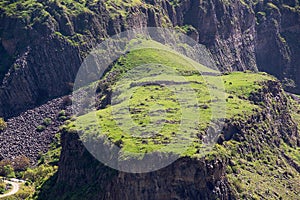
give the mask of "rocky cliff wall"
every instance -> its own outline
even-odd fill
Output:
[[[108,5],[108,2],[87,3],[82,5],[74,4],[67,5],[55,2],[42,2],[36,5],[35,12],[19,4],[13,11],[9,10],[11,4],[1,7],[0,27],[1,45],[2,56],[0,62],[4,69],[10,69],[4,78],[0,90],[0,115],[7,117],[34,106],[46,100],[69,93],[77,71],[87,52],[105,37],[118,33],[127,29],[149,26],[160,27],[178,26],[193,38],[209,48],[219,68],[224,71],[241,70],[263,70],[275,75],[284,80],[288,86],[292,86],[294,81],[296,85],[300,84],[297,74],[299,74],[299,61],[300,21],[298,1],[281,2],[273,3],[266,1],[253,2],[236,0],[228,1],[211,0],[207,1],[189,0],[184,0],[179,3],[175,1],[164,1],[149,0],[133,6],[125,4],[117,5]],[[291,91],[298,92],[298,88],[288,87]],[[74,5],[78,6],[77,11]]]
[[[39,196],[40,199],[120,199],[158,199],[162,200],[167,199],[215,199],[218,197],[222,199],[229,199],[231,195],[225,176],[226,160],[216,159],[208,162],[204,159],[181,158],[169,166],[160,170],[154,172],[142,174],[134,174],[119,172],[108,167],[94,159],[79,140],[77,133],[64,132],[62,135],[63,147],[57,178],[52,183],[51,191],[44,190]]]

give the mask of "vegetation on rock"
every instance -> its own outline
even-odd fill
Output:
[[[7,127],[7,125],[3,118],[0,118],[0,131],[4,131]]]
[[[124,152],[140,153],[145,152],[152,152],[161,149],[168,152],[173,151],[182,152],[180,141],[176,142],[176,138],[188,138],[194,141],[191,149],[184,153],[190,156],[194,156],[200,144],[196,132],[200,133],[206,130],[212,117],[211,104],[218,101],[216,96],[214,101],[210,98],[209,90],[205,82],[209,79],[216,79],[217,77],[206,75],[200,76],[198,71],[187,65],[184,59],[170,53],[162,52],[159,50],[147,49],[129,52],[125,57],[120,58],[116,65],[112,69],[112,74],[116,71],[121,71],[124,73],[137,66],[149,63],[158,63],[169,66],[180,72],[191,85],[197,96],[197,101],[199,104],[199,124],[196,128],[190,124],[190,129],[180,132],[179,127],[183,109],[178,102],[174,93],[167,88],[159,85],[145,85],[136,89],[134,86],[125,87],[125,90],[119,90],[121,85],[116,85],[112,82],[109,86],[113,92],[117,88],[123,97],[117,97],[117,105],[107,106],[107,108],[78,117],[76,121],[69,124],[68,126],[74,129],[83,131],[82,139],[92,134],[105,134],[112,142],[121,146]],[[274,78],[264,74],[236,72],[231,74],[222,76],[227,94],[226,113],[226,118],[230,119],[235,117],[244,118],[254,112],[260,110],[260,107],[248,100],[251,93],[261,88],[264,81],[271,80]],[[125,132],[121,130],[113,119],[125,117],[126,113],[122,113],[122,108],[126,102],[121,100],[130,93],[134,93],[129,102],[130,117],[134,120],[135,125],[145,130],[145,134],[153,132],[159,124],[154,125],[161,116],[159,114],[157,119],[147,117],[150,108],[156,105],[162,105],[151,111],[153,115],[162,109],[166,111],[166,123],[162,128],[158,135],[139,139],[132,137],[129,132]],[[167,81],[167,76],[159,77],[157,81]],[[144,83],[148,79],[141,79],[135,84]],[[183,84],[177,89],[182,90],[187,86]],[[129,126],[125,129],[133,131],[133,127]],[[92,117],[96,115],[98,119],[97,121]],[[112,114],[113,110],[119,111]],[[169,148],[164,149],[165,145]],[[172,142],[175,146],[170,145]],[[144,77],[148,77],[146,73]]]
[[[224,130],[213,150],[204,157],[209,162],[220,158],[224,163],[229,162],[225,172],[232,192],[236,198],[253,199],[265,198],[269,199],[276,198],[286,199],[290,198],[297,199],[299,173],[291,161],[298,163],[299,157],[299,149],[295,136],[285,136],[294,125],[288,116],[292,115],[296,121],[299,114],[288,107],[289,99],[275,78],[265,73],[246,72],[225,73],[221,77],[224,83],[226,94],[226,124],[233,127]],[[182,111],[174,93],[167,88],[159,85],[141,85],[147,80],[139,79],[118,93],[116,104],[104,106],[102,109],[77,117],[75,122],[68,122],[69,132],[79,131],[83,141],[90,136],[97,138],[104,136],[121,149],[120,159],[127,159],[135,153],[163,151],[179,153],[183,157],[188,157],[195,159],[203,154],[196,155],[201,151],[201,141],[192,129],[181,133],[177,127]],[[120,58],[112,68],[103,78],[111,81],[106,89],[101,88],[97,91],[114,91],[116,87],[120,90],[120,85],[125,86],[121,77],[135,67],[149,63],[161,63],[179,71],[188,81],[192,82],[192,87],[197,93],[197,100],[200,104],[199,115],[201,119],[197,131],[205,135],[211,115],[211,102],[205,80],[217,78],[209,75],[198,75],[184,60],[169,53],[151,49],[132,51]],[[130,124],[119,129],[120,124],[116,123],[115,119],[120,120],[125,113],[118,107],[124,103],[124,95],[133,93],[129,101],[129,112],[135,126],[146,127],[148,132],[155,131],[153,123],[155,119],[149,117],[149,111],[152,107],[151,112],[157,112],[161,109],[166,110],[166,124],[159,134],[146,138],[133,137],[130,133],[123,130],[133,130]],[[177,136],[191,138],[193,141],[187,151],[179,145],[172,146],[171,141],[176,141]],[[280,119],[291,124],[285,124],[287,130],[273,120]],[[118,74],[115,79],[111,79],[110,73]],[[266,117],[268,112],[273,113],[273,118]],[[161,108],[153,109],[154,105],[161,105]],[[167,77],[162,77],[161,81],[166,81]],[[117,84],[118,80],[123,84]],[[294,103],[296,107],[299,103]]]

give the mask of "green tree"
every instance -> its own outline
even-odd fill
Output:
[[[23,179],[33,181],[31,182],[35,182],[37,178],[37,176],[35,170],[31,169],[27,169],[24,173],[23,175]]]
[[[1,160],[0,163],[0,176],[7,176],[9,173],[7,169],[7,166],[11,166],[13,164],[8,160]]]
[[[3,194],[4,193],[6,188],[6,184],[4,182],[0,182],[0,194]]]
[[[14,178],[15,176],[14,170],[12,166],[10,165],[6,165],[4,166],[0,166],[0,175],[8,178]]]

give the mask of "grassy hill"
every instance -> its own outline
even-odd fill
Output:
[[[99,198],[106,195],[105,191],[110,191],[109,185],[122,180],[118,178],[125,176],[137,184],[151,181],[147,179],[147,175],[137,176],[116,171],[106,167],[91,157],[90,153],[97,156],[97,152],[90,146],[86,152],[86,144],[103,145],[106,152],[111,151],[117,160],[125,163],[131,160],[142,161],[149,154],[157,155],[168,154],[175,154],[180,158],[174,164],[189,162],[190,166],[200,171],[205,169],[198,169],[200,163],[213,166],[217,163],[222,163],[223,168],[214,169],[213,173],[218,173],[195,181],[213,180],[215,183],[202,183],[204,188],[198,188],[200,193],[211,195],[209,184],[215,187],[219,180],[225,184],[226,190],[232,197],[246,199],[297,199],[299,195],[299,136],[297,128],[299,121],[299,103],[296,97],[292,98],[284,92],[279,82],[273,77],[265,73],[241,72],[225,73],[221,74],[174,52],[163,48],[137,48],[120,57],[103,76],[99,82],[96,90],[97,98],[95,102],[89,102],[86,110],[66,122],[62,130],[63,134],[62,154],[58,174],[42,187],[38,198],[45,198],[50,191],[59,191],[65,195],[60,199],[81,199],[82,197]],[[163,170],[175,170],[171,166],[149,174],[153,180],[164,182],[171,177],[162,177],[159,173],[168,173]],[[181,177],[183,182],[174,182],[182,188],[186,188],[190,180],[185,177]],[[123,182],[116,195],[122,195],[130,187]],[[66,182],[70,179],[76,180],[76,185]],[[86,180],[82,178],[83,174],[89,174]],[[166,184],[169,190],[177,189]],[[116,152],[112,151],[115,147],[120,148]],[[78,132],[81,141],[76,140]],[[57,198],[55,192],[50,198]],[[71,174],[66,172],[72,170]],[[141,191],[137,188],[139,195]]]
[[[113,103],[98,111],[94,111],[79,117],[67,126],[71,129],[82,131],[82,139],[84,140],[92,135],[96,138],[104,136],[122,148],[123,157],[129,153],[141,154],[158,151],[177,153],[181,155],[196,156],[201,148],[201,138],[205,136],[207,129],[210,125],[211,120],[216,120],[238,118],[246,118],[254,112],[261,110],[260,106],[256,105],[248,99],[252,93],[262,88],[266,81],[274,80],[274,78],[263,73],[237,72],[220,76],[214,71],[199,64],[194,67],[188,59],[171,52],[154,49],[133,50],[121,58],[104,78],[110,77],[110,73],[118,73],[118,78],[109,86],[111,91],[115,94]],[[220,109],[225,109],[222,117]]]

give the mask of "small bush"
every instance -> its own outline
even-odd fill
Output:
[[[243,185],[240,180],[234,180],[234,182],[233,183],[238,193],[242,193],[244,189],[243,186]]]
[[[45,126],[49,126],[51,124],[52,120],[49,118],[45,118],[43,122],[44,127]]]
[[[122,147],[123,142],[120,138],[120,140],[117,140],[115,143],[115,145],[119,147],[119,148]]]
[[[232,166],[227,166],[226,169],[226,173],[229,174],[233,173],[233,171],[231,167]]]
[[[65,96],[64,98],[63,96],[62,104],[63,106],[67,106],[72,105],[72,101],[70,97],[69,96]]]
[[[23,155],[21,155],[12,160],[13,164],[14,170],[19,171],[23,171],[27,169],[30,165],[30,159]]]
[[[31,187],[23,187],[25,186],[21,187],[19,191],[14,195],[15,197],[15,199],[28,199],[31,195],[33,193],[33,189],[32,191]]]
[[[36,131],[41,132],[45,130],[47,128],[43,125],[39,125],[38,127],[37,125]]]
[[[6,184],[2,182],[1,184],[0,182],[0,194],[3,194],[4,193],[6,188]]]
[[[57,118],[61,121],[63,121],[67,120],[67,117],[65,116],[59,116],[59,118]]]
[[[0,131],[4,131],[7,127],[7,125],[3,118],[0,118]]]
[[[1,160],[0,163],[0,176],[8,177],[10,176],[14,176],[14,171],[12,167],[12,162],[8,160]]]
[[[3,176],[9,178],[13,178],[15,177],[15,173],[13,167],[10,165],[6,165],[5,167],[4,165],[2,169],[0,169],[2,177]]]
[[[58,114],[59,118],[61,116],[66,116],[66,111],[65,110],[61,110]]]
[[[237,174],[238,172],[239,174],[239,171],[237,167],[235,166],[230,167],[232,168],[233,173]]]

